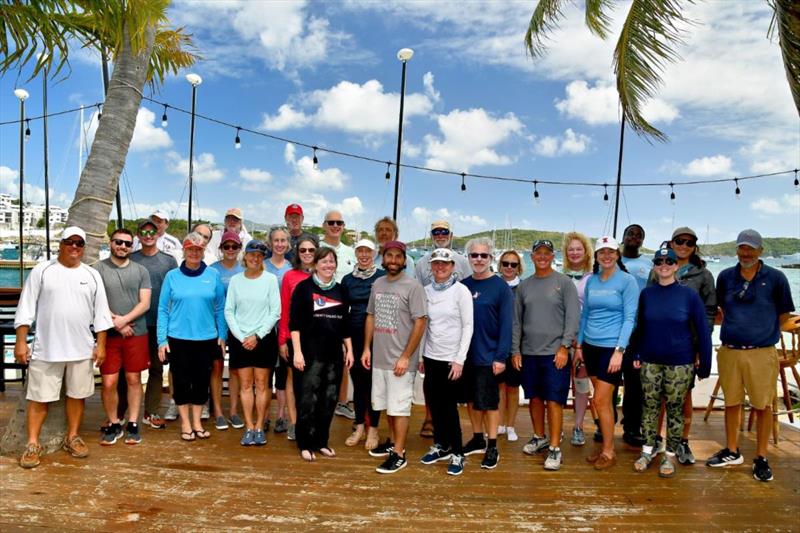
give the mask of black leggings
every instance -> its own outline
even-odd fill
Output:
[[[434,431],[434,443],[438,444],[445,449],[451,449],[454,454],[462,454],[462,436],[457,402],[460,394],[462,377],[455,381],[448,378],[451,366],[449,362],[435,360],[424,357],[425,376],[423,386],[427,403],[431,413]]]
[[[316,354],[304,353],[305,361],[305,370],[301,371],[296,368],[292,370],[293,382],[297,412],[296,435],[298,449],[315,451],[328,446],[330,427],[336,405],[344,367],[340,347],[336,346],[336,353],[326,354],[316,358]]]
[[[173,399],[177,405],[204,405],[208,400],[212,360],[220,349],[216,339],[197,341],[185,340],[168,337],[170,351],[168,355],[173,379]]]
[[[353,334],[351,338],[353,349],[354,362],[350,370],[353,386],[353,398],[356,424],[364,424],[367,417],[370,427],[378,428],[380,416],[380,412],[376,411],[371,408],[371,396],[372,370],[364,368],[360,361],[363,350],[364,336],[363,337],[363,326]]]

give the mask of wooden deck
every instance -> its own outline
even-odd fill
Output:
[[[740,441],[746,464],[729,469],[713,470],[701,465],[679,468],[676,478],[660,479],[655,468],[645,474],[635,474],[630,467],[637,454],[618,441],[619,464],[609,471],[595,472],[584,460],[592,445],[580,448],[564,445],[564,465],[559,473],[542,470],[543,457],[527,457],[520,451],[531,430],[526,409],[521,409],[517,426],[522,439],[515,443],[500,441],[501,461],[496,471],[480,470],[480,456],[471,456],[462,477],[446,476],[444,463],[425,467],[417,461],[432,441],[412,435],[409,442],[407,469],[386,477],[373,472],[378,462],[362,449],[343,446],[351,422],[336,416],[331,439],[340,457],[305,464],[299,457],[295,444],[271,433],[266,448],[241,448],[239,430],[214,431],[209,441],[179,442],[177,424],[160,431],[144,428],[142,445],[100,447],[96,428],[103,418],[98,392],[89,402],[82,430],[91,450],[90,458],[79,461],[61,451],[44,457],[41,467],[29,471],[19,468],[15,457],[0,457],[0,531],[225,531],[240,530],[348,531],[353,530],[499,531],[800,531],[800,433],[783,426],[780,445],[771,447],[770,461],[776,477],[770,484],[754,481],[750,469],[756,434],[744,432]],[[692,445],[698,458],[705,458],[722,446],[723,414],[715,412],[707,424],[696,411]],[[0,430],[5,426],[18,396],[18,384],[0,396]],[[415,407],[411,428],[419,429],[423,409]],[[572,429],[572,415],[568,412],[565,428]],[[468,431],[466,415],[461,424]]]

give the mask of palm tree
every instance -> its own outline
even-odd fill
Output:
[[[198,57],[190,51],[193,47],[191,37],[181,29],[169,29],[166,13],[170,0],[32,0],[25,2],[18,0],[3,0],[0,4],[0,74],[34,64],[31,79],[44,70],[55,77],[69,64],[69,53],[75,44],[105,53],[109,50],[116,66],[110,81],[101,119],[69,212],[68,225],[80,225],[88,233],[85,261],[94,262],[97,258],[100,244],[106,237],[106,227],[133,133],[143,90],[147,83],[152,88],[164,81],[165,76],[193,64]],[[15,453],[23,448],[27,440],[25,432],[25,396],[23,392],[0,443],[0,453]],[[41,435],[41,442],[49,452],[59,448],[65,426],[63,400],[53,405]]]
[[[613,62],[623,118],[638,135],[662,141],[668,140],[666,135],[648,122],[642,115],[643,106],[657,91],[662,82],[661,74],[666,64],[677,61],[679,57],[675,50],[691,22],[684,14],[684,6],[693,0],[633,0],[618,38],[613,57]],[[767,35],[772,36],[777,30],[787,76],[796,107],[800,114],[800,5],[794,0],[766,0],[775,12]],[[545,37],[557,27],[563,15],[563,8],[571,0],[540,0],[533,13],[525,38],[525,46],[534,59],[546,54]],[[585,22],[591,32],[603,39],[609,38],[610,22],[609,13],[616,3],[612,0],[585,0]]]

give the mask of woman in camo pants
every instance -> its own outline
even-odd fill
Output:
[[[639,302],[637,326],[632,341],[636,348],[631,352],[639,355],[633,366],[641,368],[641,380],[644,402],[642,426],[645,442],[641,455],[634,464],[634,471],[645,472],[653,461],[660,407],[663,398],[665,404],[667,421],[667,450],[659,467],[659,476],[672,477],[675,473],[675,453],[680,443],[684,424],[683,403],[693,379],[693,369],[697,367],[697,376],[701,379],[709,377],[711,362],[711,339],[706,320],[703,303],[695,291],[676,282],[677,258],[673,250],[665,247],[656,252],[653,260],[656,283],[642,291]]]

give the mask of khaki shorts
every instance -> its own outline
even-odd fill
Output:
[[[717,355],[719,378],[722,388],[726,407],[744,404],[745,391],[749,398],[750,405],[754,408],[760,410],[772,405],[775,394],[779,368],[778,356],[775,347],[769,347],[746,350],[740,350],[721,346]]]
[[[43,403],[55,402],[59,399],[62,383],[65,379],[66,389],[66,396],[76,399],[84,399],[93,395],[95,387],[93,364],[92,358],[87,360],[64,362],[50,362],[38,360],[32,360],[28,367],[28,379],[27,400]]]
[[[372,409],[376,411],[385,411],[390,416],[410,416],[414,389],[414,381],[416,372],[408,371],[401,376],[395,376],[393,370],[372,369],[372,384],[371,397]]]

